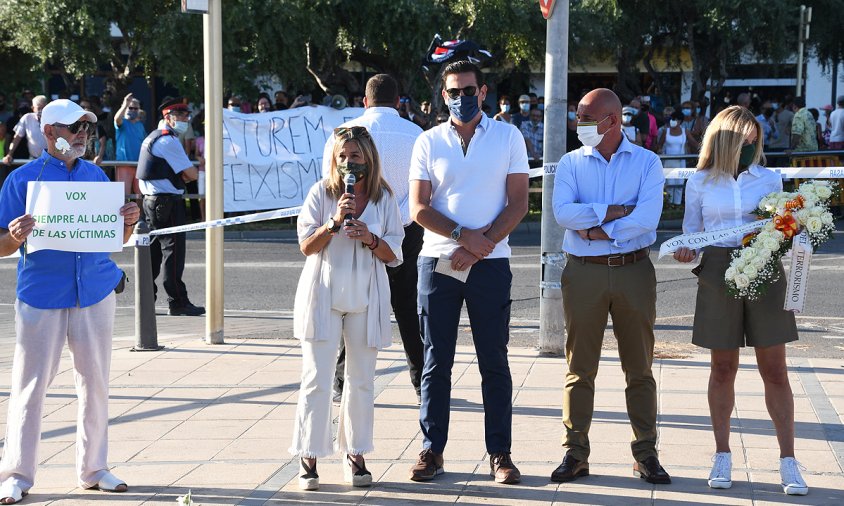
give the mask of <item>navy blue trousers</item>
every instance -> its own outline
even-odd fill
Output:
[[[481,260],[472,267],[466,283],[433,271],[439,259],[419,256],[418,261],[418,310],[425,355],[421,391],[420,425],[424,438],[423,446],[437,453],[443,453],[447,442],[451,394],[451,374],[455,353],[461,309],[465,301],[470,322],[480,373],[485,419],[485,440],[488,453],[509,452],[511,444],[512,408],[512,383],[507,354],[511,300],[510,293],[512,278],[508,258]]]

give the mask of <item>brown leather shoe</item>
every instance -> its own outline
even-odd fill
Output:
[[[436,476],[444,473],[443,465],[444,463],[443,455],[434,453],[431,449],[424,449],[419,455],[418,461],[411,469],[410,475],[409,479],[413,481],[427,481],[431,480]]]
[[[638,475],[642,479],[650,483],[657,484],[670,484],[671,480],[669,475],[660,464],[658,458],[654,456],[650,456],[644,460],[633,464],[634,475]]]
[[[505,484],[514,484],[520,482],[520,472],[511,460],[509,452],[495,453],[490,455],[490,476],[494,477],[495,482]]]
[[[567,453],[564,458],[561,464],[552,472],[551,479],[554,482],[569,482],[581,477],[589,475],[589,463],[585,460],[581,461],[574,458],[571,454]]]

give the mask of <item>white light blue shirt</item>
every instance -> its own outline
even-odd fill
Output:
[[[555,178],[553,202],[554,215],[558,223],[565,229],[562,251],[578,256],[596,256],[629,253],[649,246],[656,241],[656,230],[662,210],[663,200],[664,178],[660,161],[656,154],[632,143],[623,136],[620,145],[608,162],[592,147],[584,146],[563,156],[558,165]],[[632,205],[637,206],[629,215],[601,225],[605,219],[609,205]],[[587,240],[580,237],[577,231],[591,228],[599,225],[612,240]]]
[[[401,117],[395,108],[387,107],[368,107],[361,116],[343,123],[341,127],[364,126],[370,132],[380,158],[382,175],[392,189],[400,210],[403,225],[408,226],[412,222],[409,212],[409,173],[411,157],[415,141],[423,131],[418,125]],[[333,135],[326,141],[323,157],[323,177],[327,177],[330,170],[331,158],[335,141]]]
[[[756,215],[752,214],[763,197],[773,192],[781,192],[783,187],[780,175],[766,168],[756,165],[752,165],[736,179],[732,177],[709,178],[710,170],[699,170],[689,178],[686,187],[686,200],[683,227],[684,234],[706,231],[713,231],[742,225],[757,220]],[[723,247],[736,247],[741,245],[742,237],[737,236],[714,244]]]

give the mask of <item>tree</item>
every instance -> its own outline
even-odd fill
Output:
[[[839,35],[844,24],[844,8],[840,0],[810,0],[805,3],[813,7],[809,44],[824,69],[832,71],[832,96],[837,97],[838,66],[844,61],[844,38]]]

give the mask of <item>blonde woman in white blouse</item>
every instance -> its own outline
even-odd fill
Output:
[[[335,129],[330,174],[314,185],[307,195],[297,222],[300,249],[307,258],[296,293],[294,307],[294,335],[301,340],[303,370],[292,444],[289,451],[300,458],[299,487],[305,490],[316,490],[320,484],[315,462],[338,451],[346,455],[343,461],[345,481],[355,486],[369,486],[373,478],[366,468],[363,454],[373,451],[374,393],[374,376],[378,349],[391,345],[390,292],[385,265],[396,266],[402,262],[401,244],[404,234],[398,206],[386,181],[382,178],[378,153],[366,128],[356,126]],[[339,343],[342,337],[347,351],[344,385],[336,441],[332,448],[331,394]],[[353,194],[345,193],[344,176],[355,173],[356,181]]]
[[[754,346],[759,371],[763,381],[766,405],[774,426],[780,450],[780,471],[783,490],[790,495],[806,495],[808,488],[800,473],[800,466],[794,457],[794,402],[787,372],[785,343],[796,340],[797,332],[794,314],[783,309],[786,287],[784,272],[779,264],[780,277],[758,300],[737,299],[728,294],[724,275],[731,260],[731,252],[741,246],[742,237],[738,236],[703,249],[699,270],[698,288],[693,331],[693,344],[710,349],[711,363],[708,397],[716,448],[708,484],[713,488],[731,488],[730,416],[734,406],[735,394],[734,385],[739,363],[739,348],[746,346]],[[705,132],[697,171],[689,180],[686,187],[686,205],[683,226],[684,233],[718,230],[737,226],[756,220],[752,212],[763,197],[772,192],[783,191],[780,175],[761,166],[763,143],[762,128],[749,110],[737,105],[724,110],[715,117]],[[683,247],[673,255],[679,262],[691,262],[699,253]]]

